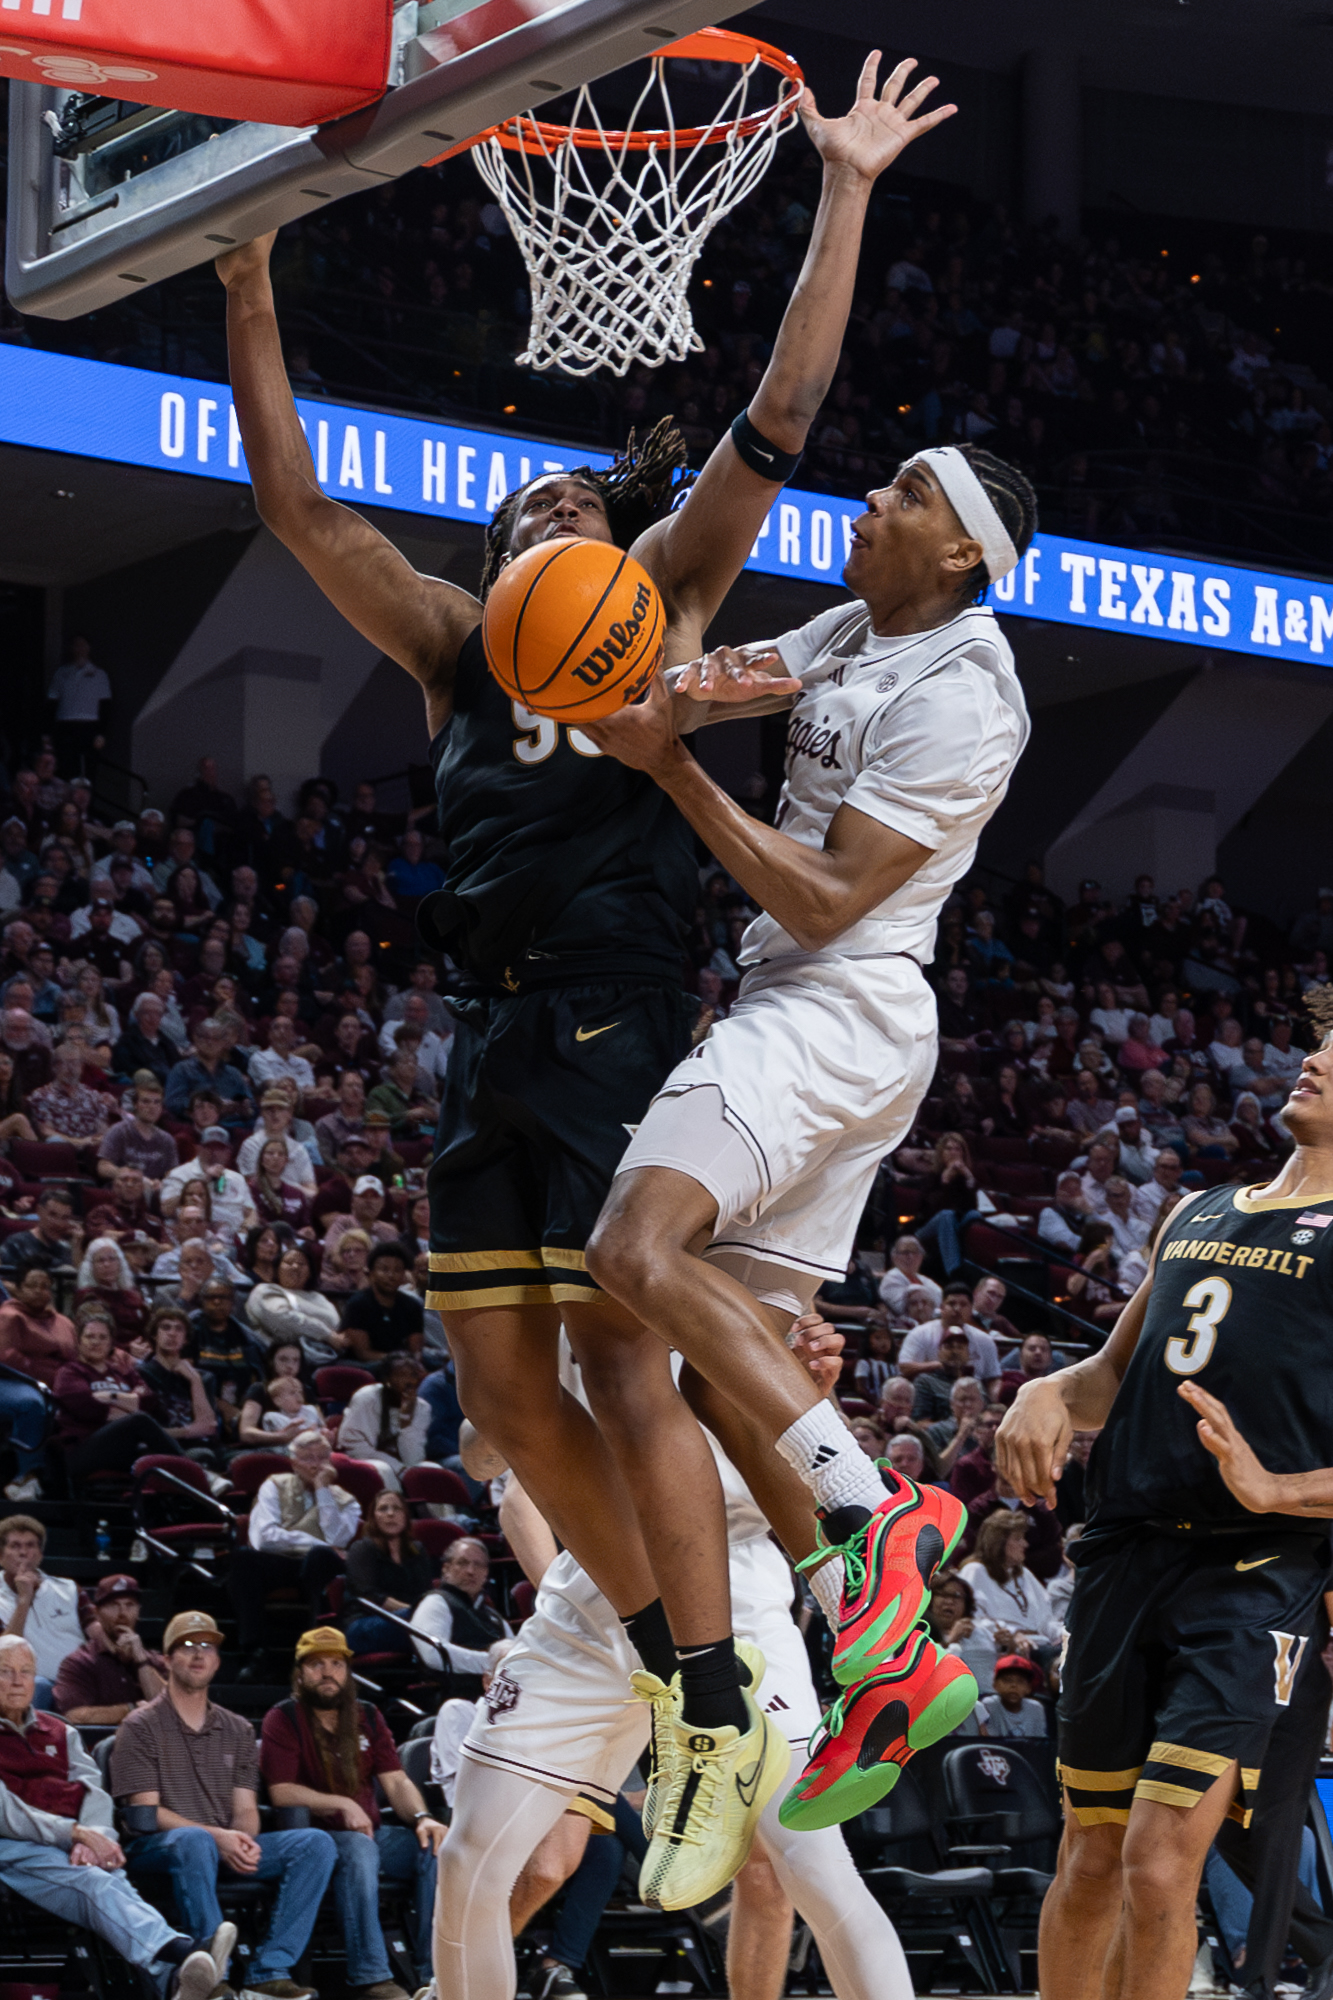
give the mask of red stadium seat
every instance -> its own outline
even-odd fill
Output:
[[[344,1408],[358,1388],[372,1384],[376,1379],[370,1371],[354,1364],[335,1363],[318,1368],[314,1374],[314,1387],[321,1404],[333,1404]]]
[[[378,1495],[385,1486],[378,1469],[368,1461],[359,1460],[334,1451],[332,1462],[339,1484],[355,1498],[361,1507],[363,1516],[368,1513]]]
[[[403,1495],[410,1503],[424,1505],[447,1505],[469,1514],[473,1511],[474,1503],[466,1485],[456,1473],[434,1464],[421,1464],[405,1469],[401,1480]]]

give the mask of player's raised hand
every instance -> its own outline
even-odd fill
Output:
[[[813,143],[827,165],[844,166],[872,181],[879,176],[916,137],[931,130],[955,114],[957,107],[951,103],[926,111],[921,108],[940,80],[930,75],[904,94],[911,71],[918,67],[914,58],[899,63],[878,92],[877,83],[881,51],[873,50],[863,66],[854,103],[846,115],[832,120],[821,115],[812,92],[806,87],[799,105],[800,116]]]
[[[1195,1382],[1187,1381],[1178,1385],[1178,1393],[1198,1414],[1197,1433],[1200,1441],[1215,1458],[1226,1486],[1247,1510],[1260,1513],[1282,1510],[1277,1477],[1265,1470],[1235,1425],[1225,1405]]]
[[[277,232],[271,231],[220,255],[214,261],[215,271],[224,285],[229,287],[254,274],[266,272]]]
[[[694,701],[739,704],[757,699],[800,694],[801,682],[791,677],[777,651],[719,646],[694,662],[668,671],[663,677],[671,693]]]
[[[1030,1505],[1041,1499],[1053,1506],[1056,1500],[1056,1486],[1065,1464],[1074,1433],[1064,1398],[1050,1381],[1038,1380],[1023,1386],[997,1432],[995,1459],[997,1469],[1010,1482],[1022,1503]]]

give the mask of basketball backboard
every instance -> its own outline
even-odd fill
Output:
[[[155,109],[54,84],[11,81],[6,291],[19,311],[57,319],[72,318],[128,297],[141,288],[214,257],[220,250],[316,210],[344,195],[396,178],[509,116],[534,108],[725,15],[725,0],[408,0],[396,7],[393,65],[387,92],[370,108],[317,127],[232,123],[194,113]],[[116,84],[111,70],[91,82]]]

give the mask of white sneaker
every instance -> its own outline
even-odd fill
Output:
[[[12,1481],[4,1488],[5,1496],[8,1500],[18,1502],[38,1501],[42,1496],[42,1487],[40,1479],[36,1474]]]

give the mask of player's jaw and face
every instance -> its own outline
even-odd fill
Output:
[[[524,490],[512,527],[508,553],[509,559],[547,540],[565,537],[578,537],[612,544],[614,539],[605,503],[598,489],[578,476],[553,475],[535,480]]]
[[[1298,1078],[1283,1111],[1283,1119],[1299,1145],[1333,1153],[1333,1037],[1329,1037],[1320,1049],[1305,1058]]]
[[[904,466],[890,486],[871,491],[867,496],[867,510],[852,523],[852,545],[842,576],[848,587],[874,607],[881,600],[893,606],[919,597],[932,598],[955,583],[981,559],[980,545],[967,535],[934,475],[923,465]]]

